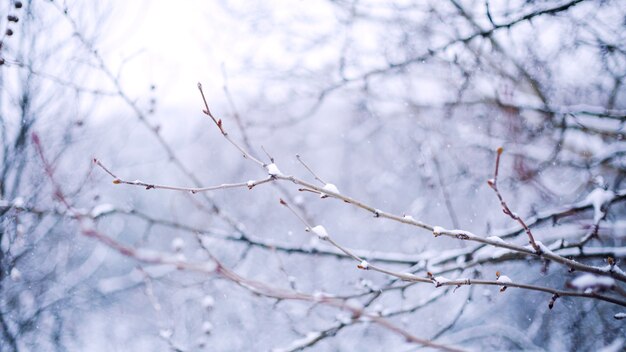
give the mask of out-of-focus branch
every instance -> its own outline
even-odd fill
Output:
[[[445,51],[457,44],[462,43],[468,43],[478,38],[489,38],[496,32],[503,29],[509,29],[519,24],[544,15],[554,15],[566,11],[586,0],[573,0],[561,5],[537,11],[534,11],[504,23],[499,24],[489,29],[477,31],[470,35],[454,39],[442,45],[435,48],[428,48],[427,52],[398,62],[390,63],[385,67],[371,70],[352,78],[344,78],[340,81],[333,84],[321,91],[311,111],[315,111],[321,106],[323,102],[332,92],[353,82],[366,81],[370,78],[386,74],[394,71],[398,71],[415,64],[421,63],[425,60]]]

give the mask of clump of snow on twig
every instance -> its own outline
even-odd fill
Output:
[[[622,313],[616,313],[614,316],[615,319],[619,320],[626,319],[626,313],[620,312]]]
[[[22,275],[20,271],[17,268],[13,267],[10,272],[10,276],[11,280],[15,281],[19,281],[21,279]]]
[[[165,339],[170,339],[173,334],[173,330],[171,329],[162,329],[160,330],[159,331],[159,336],[160,336]]]
[[[325,228],[321,225],[317,225],[311,229],[312,232],[317,235],[319,239],[323,240],[327,240],[329,237],[329,235]]]
[[[357,265],[358,268],[364,270],[368,270],[369,268],[369,264],[366,260],[362,260],[359,264],[360,265]]]
[[[283,175],[276,165],[277,164],[271,163],[266,166],[267,171],[270,176],[281,176]]]
[[[439,236],[444,232],[446,231],[445,228],[438,226],[434,226],[433,230],[433,234],[435,237]]]
[[[213,329],[213,324],[209,321],[204,321],[202,325],[202,331],[207,335],[211,333]]]
[[[609,288],[615,284],[615,282],[613,278],[601,276],[596,276],[592,274],[584,274],[579,276],[570,282],[571,286],[580,290],[585,290],[593,288]]]
[[[20,208],[24,207],[25,203],[24,198],[20,197],[15,197],[12,202],[12,206],[16,208]]]
[[[330,293],[329,293],[322,291],[317,290],[312,293],[312,296],[315,300],[320,301],[324,300],[325,299],[335,297]]]
[[[349,299],[345,302],[346,306],[353,310],[363,310],[365,307],[359,300],[352,298],[350,299]]]
[[[213,297],[209,295],[208,295],[203,298],[201,303],[203,307],[204,308],[208,310],[213,308],[215,304],[215,301]]]
[[[548,254],[554,254],[549,248],[540,241],[535,241],[535,242],[539,247],[542,252]]]
[[[502,244],[506,244],[506,242],[501,238],[497,236],[490,236],[486,238],[486,239],[490,241],[495,242]]]
[[[117,209],[111,204],[105,203],[97,205],[91,210],[90,215],[92,218],[96,218],[113,212]]]
[[[179,237],[177,237],[172,240],[171,245],[172,249],[176,252],[180,252],[184,247],[185,243],[183,239]]]
[[[340,193],[338,189],[334,184],[330,183],[326,183],[323,187],[322,189],[325,191],[331,192],[337,194],[339,194]],[[329,197],[329,195],[323,192],[320,193],[320,198],[324,198]]]
[[[496,281],[500,283],[508,283],[506,284],[512,283],[512,281],[508,276],[504,275],[500,275],[497,279]]]
[[[438,287],[446,283],[451,281],[451,280],[442,276],[438,276],[434,278],[436,286]]]
[[[595,267],[605,272],[614,272],[622,275],[626,275],[626,274],[618,265],[614,264],[612,265],[610,264],[603,267]]]
[[[605,204],[612,200],[615,195],[612,191],[601,188],[596,188],[589,194],[586,196],[585,203],[593,205],[594,211],[594,223],[598,223],[602,218],[604,214],[603,208]]]

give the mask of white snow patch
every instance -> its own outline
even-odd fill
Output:
[[[160,330],[159,331],[159,335],[163,338],[165,339],[169,339],[173,334],[173,330],[171,329],[162,329]]]
[[[486,238],[487,240],[501,244],[506,244],[506,242],[501,238],[497,236],[490,236]]]
[[[182,238],[178,237],[177,237],[172,240],[171,245],[172,249],[176,252],[180,252],[184,247],[185,246],[185,242]]]
[[[434,278],[436,285],[436,286],[440,286],[446,283],[451,281],[451,280],[442,276],[438,276]]]
[[[19,281],[21,279],[22,275],[20,271],[17,268],[13,267],[10,272],[10,276],[11,280],[15,281]]]
[[[209,295],[208,295],[203,298],[201,303],[203,308],[208,309],[206,310],[211,309],[214,307],[215,303],[215,301],[213,297]]]
[[[614,279],[609,277],[597,276],[590,274],[584,274],[580,276],[571,281],[570,285],[578,289],[583,290],[590,288],[600,287],[603,288],[608,288],[614,285],[615,283]]]
[[[326,191],[338,194],[340,193],[338,189],[335,185],[330,183],[326,183],[322,189]],[[320,195],[321,198],[324,198],[330,196],[327,194],[322,192]]]
[[[551,250],[540,241],[535,241],[535,242],[539,247],[542,252],[548,254],[555,254]]]
[[[343,313],[341,314],[337,314],[336,316],[336,320],[346,325],[350,324],[352,321],[352,316],[349,314]]]
[[[404,215],[403,218],[409,221],[413,221],[414,223],[415,219],[410,215]]]
[[[212,323],[208,321],[204,321],[202,325],[202,330],[205,334],[209,334],[211,333],[213,329],[213,325]]]
[[[585,198],[585,203],[593,205],[594,211],[594,223],[598,223],[604,215],[602,208],[606,203],[612,200],[615,195],[612,191],[601,188],[596,188]]]
[[[362,260],[358,266],[358,268],[364,270],[368,270],[369,268],[369,264],[366,260]]]
[[[359,300],[355,299],[348,299],[345,304],[350,308],[356,310],[363,310],[364,308],[364,306]]]
[[[626,313],[622,312],[620,313],[616,313],[614,316],[615,319],[619,320],[626,319]]]
[[[252,188],[254,185],[255,181],[251,180],[250,180],[246,182],[247,186],[247,187]]]
[[[512,281],[509,277],[505,275],[502,275],[498,277],[496,281],[500,283],[512,283]]]
[[[268,165],[267,164],[266,168],[270,176],[282,176],[282,174],[281,172],[276,165],[277,164],[272,163]]]
[[[617,352],[624,351],[624,345],[626,341],[622,337],[618,337],[610,344],[606,346],[599,350],[599,352]]]
[[[110,213],[116,210],[115,206],[111,204],[105,203],[97,205],[91,210],[90,215],[92,218],[96,218]]]
[[[321,225],[317,225],[311,229],[312,232],[317,235],[319,239],[323,240],[327,240],[329,237],[329,235],[325,228]]]
[[[462,266],[466,261],[466,256],[462,255],[458,255],[455,261],[455,262],[458,266]]]
[[[25,203],[24,198],[20,197],[15,197],[12,202],[12,206],[16,208],[20,208],[24,207]]]
[[[446,231],[446,229],[442,227],[438,226],[434,226],[433,230],[433,234],[434,236],[438,236],[442,234],[442,233]]]
[[[294,341],[288,346],[289,347],[272,349],[272,352],[279,352],[299,350],[300,349],[311,344],[322,336],[320,332],[308,332],[305,337]]]
[[[314,299],[320,301],[327,298],[330,298],[335,297],[330,293],[329,293],[322,291],[317,290],[313,292],[312,295]]]
[[[619,266],[615,265],[614,265],[612,269],[612,271],[619,274],[624,275],[626,276],[626,272],[623,271]]]
[[[374,288],[373,282],[370,280],[368,280],[362,279],[358,282],[357,287],[361,288],[365,288],[374,289],[373,286]]]
[[[615,265],[606,265],[602,267],[595,267],[605,272],[606,273],[614,272],[622,275],[626,275],[626,274],[619,266]]]

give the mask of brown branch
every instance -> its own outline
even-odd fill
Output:
[[[138,180],[131,181],[122,179],[117,176],[101,163],[98,159],[94,158],[93,162],[114,178],[113,183],[116,184],[125,184],[135,186],[145,187],[146,190],[155,189],[159,189],[189,192],[195,194],[195,193],[234,188],[246,188],[251,189],[255,186],[273,181],[274,177],[269,177],[260,180],[235,183],[226,183],[218,185],[203,187],[187,187],[164,185],[152,183],[148,183]]]
[[[529,239],[529,242],[535,251],[537,255],[541,255],[542,251],[541,247],[537,244],[531,231],[522,218],[515,213],[511,211],[504,199],[497,186],[497,181],[500,162],[501,156],[503,152],[503,148],[499,147],[497,151],[494,175],[493,179],[487,181],[488,185],[494,190],[499,200],[502,207],[504,213],[509,216],[514,220],[518,222],[524,229]]]

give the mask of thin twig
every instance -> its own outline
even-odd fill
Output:
[[[512,219],[517,221],[524,229],[529,239],[529,242],[537,254],[537,255],[541,255],[542,251],[541,247],[537,244],[535,240],[531,230],[526,224],[522,218],[515,213],[511,211],[504,199],[497,186],[497,181],[500,162],[501,156],[503,152],[503,148],[499,147],[497,151],[494,175],[493,179],[487,181],[488,185],[494,190],[499,200],[502,207],[504,213],[512,218]]]
[[[296,157],[299,162],[313,175],[313,177],[324,185],[326,185],[326,182],[323,180],[304,162],[299,154],[296,154]]]
[[[203,187],[187,187],[164,185],[152,183],[148,183],[138,180],[130,181],[119,178],[100,162],[98,159],[94,158],[93,162],[114,178],[113,183],[116,184],[126,184],[128,185],[145,187],[146,190],[155,189],[159,189],[189,192],[194,194],[197,193],[218,190],[236,188],[246,188],[251,189],[258,185],[270,182],[275,178],[269,177],[259,180],[236,183],[226,183],[218,185]]]

